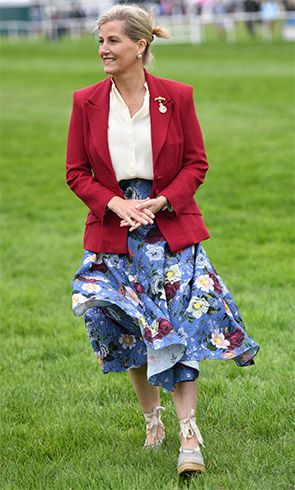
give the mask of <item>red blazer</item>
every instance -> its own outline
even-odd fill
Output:
[[[205,239],[210,236],[204,224],[200,210],[194,200],[194,193],[203,182],[208,166],[202,135],[195,111],[192,87],[182,83],[156,77],[145,71],[146,80],[150,91],[150,114],[154,178],[150,198],[160,194],[165,195],[173,207],[173,212],[159,211],[156,215],[155,220],[171,251],[174,252]],[[116,179],[110,156],[108,145],[108,128],[109,94],[111,87],[111,77],[73,93],[73,106],[68,135],[66,162],[66,182],[72,190],[90,209],[86,222],[84,238],[84,248],[96,252],[127,253],[128,227],[120,227],[121,218],[107,208],[108,201],[114,196],[125,197]],[[164,114],[159,111],[159,103],[153,99],[160,96],[164,97],[167,110]]]

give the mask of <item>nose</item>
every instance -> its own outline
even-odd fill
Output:
[[[109,49],[107,44],[105,40],[104,42],[101,43],[99,47],[99,51],[100,55],[103,55],[109,53]]]

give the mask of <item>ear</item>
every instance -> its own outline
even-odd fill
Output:
[[[146,39],[143,38],[136,42],[138,48],[141,52],[145,52],[143,51],[145,50],[147,46],[147,42]]]

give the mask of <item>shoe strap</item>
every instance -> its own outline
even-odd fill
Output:
[[[200,453],[201,451],[200,452],[200,448],[199,446],[196,448],[180,448],[179,451],[181,453],[196,453],[194,452]]]
[[[144,416],[147,423],[147,429],[148,431],[152,430],[152,436],[156,436],[158,428],[159,425],[163,425],[161,421],[161,411],[165,410],[165,407],[161,406],[154,406],[152,412],[148,413],[144,413]]]
[[[196,435],[199,444],[200,444],[204,447],[203,439],[195,420],[195,410],[191,409],[188,415],[188,417],[180,420],[180,427],[181,429],[179,433],[179,437],[183,437],[185,441],[190,438]]]

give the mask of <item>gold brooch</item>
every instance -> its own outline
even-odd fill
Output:
[[[164,114],[165,113],[167,112],[167,107],[163,104],[163,101],[167,100],[164,97],[155,97],[157,98],[153,99],[159,103],[159,111]]]

